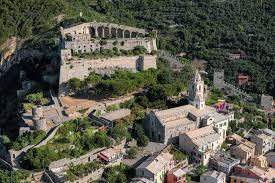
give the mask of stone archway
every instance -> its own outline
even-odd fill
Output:
[[[98,27],[97,31],[98,29],[98,37],[103,38],[103,34],[104,28],[102,27]]]
[[[137,38],[138,37],[138,33],[136,32],[132,32],[131,34],[131,38]]]
[[[117,32],[116,28],[111,28],[111,37],[113,38],[117,38]]]
[[[89,27],[89,35],[90,33],[91,37],[95,37],[96,35],[95,36],[95,31],[96,31],[94,27]]]
[[[118,29],[117,32],[117,37],[119,38],[123,38],[123,30],[122,29]]]
[[[124,38],[130,38],[131,36],[130,31],[129,30],[125,30],[124,33]]]
[[[109,35],[110,31],[110,28],[108,27],[104,27],[103,30],[104,32],[104,36],[102,37],[106,37],[104,38],[111,36]]]

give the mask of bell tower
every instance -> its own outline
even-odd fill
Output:
[[[193,105],[194,106],[199,109],[203,109],[205,106],[205,98],[204,96],[205,92],[204,81],[202,81],[201,77],[198,70],[196,70],[195,75],[191,80],[189,84],[189,103]]]

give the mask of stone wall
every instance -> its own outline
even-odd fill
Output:
[[[146,70],[150,68],[157,68],[156,62],[157,58],[158,57],[150,55],[146,55],[144,56],[137,56],[125,57],[127,56],[120,57],[100,59],[89,60],[85,59],[73,60],[69,62],[68,61],[62,65],[61,65],[60,69],[59,88],[59,95],[66,95],[66,83],[69,79],[74,78],[78,78],[82,80],[88,76],[91,72],[95,72],[100,74],[104,74],[115,70],[119,68],[126,69],[134,72],[138,70]]]
[[[82,34],[90,34],[96,37],[107,37],[111,35],[115,37],[127,37],[129,34],[129,37],[134,37],[133,34],[134,32],[136,36],[140,34],[144,35],[147,33],[145,29],[142,29],[128,26],[110,23],[106,23],[98,22],[94,21],[94,22],[85,23],[78,25],[72,26],[67,28],[63,28],[61,29],[61,33],[64,37],[65,36],[69,34],[73,35]]]
[[[102,49],[112,49],[115,47],[119,49],[117,50],[132,50],[137,46],[142,46],[146,48],[149,53],[153,50],[157,50],[156,43],[155,45],[155,40],[150,38],[134,38],[132,39],[111,39],[105,40],[107,44],[101,45],[101,40],[97,39],[93,40],[75,41],[65,41],[64,46],[65,49],[71,50],[76,53],[86,53]]]
[[[84,155],[79,157],[80,158],[69,159],[65,158],[60,160],[55,161],[50,163],[49,167],[50,171],[51,169],[62,168],[66,168],[71,164],[75,165],[73,166],[80,164],[84,164],[93,161],[97,156],[98,152],[102,151],[107,148],[98,148]]]
[[[14,150],[15,149],[10,149],[9,152],[9,158],[8,158],[12,166],[17,167],[15,168],[20,167],[19,163],[18,162],[22,155],[28,151],[29,149],[33,148],[37,148],[47,144],[54,136],[58,130],[62,125],[62,124],[58,126],[53,130],[54,131],[48,133],[45,139],[42,140],[42,141],[35,145],[30,145],[18,151]]]
[[[91,173],[86,176],[82,177],[77,180],[73,181],[73,183],[87,183],[92,181],[97,180],[101,178],[104,171],[104,168],[101,168]]]

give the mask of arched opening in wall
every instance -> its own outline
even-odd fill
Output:
[[[118,36],[116,35],[117,33],[115,28],[111,28],[111,36],[112,38],[116,38]]]
[[[109,38],[110,35],[108,34],[110,33],[109,30],[111,30],[107,27],[105,27],[104,30],[104,37],[107,38],[105,37]]]
[[[92,36],[90,37],[95,37],[95,28],[93,27],[89,27],[89,34]]]
[[[137,38],[138,34],[136,32],[132,32],[131,34],[131,38]]]
[[[130,31],[129,30],[125,30],[124,34],[124,38],[130,38]]]
[[[145,37],[144,34],[140,33],[138,33],[138,37],[144,38]]]
[[[103,28],[104,27],[98,27],[98,37],[103,38],[103,30],[104,32]]]
[[[118,38],[123,38],[123,30],[122,29],[119,29],[117,30]]]

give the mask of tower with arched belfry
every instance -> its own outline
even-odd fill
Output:
[[[189,84],[189,103],[193,105],[194,106],[199,109],[203,109],[205,106],[205,93],[206,95],[204,82],[201,78],[201,75],[200,75],[198,70],[196,70],[195,75],[191,80]]]

